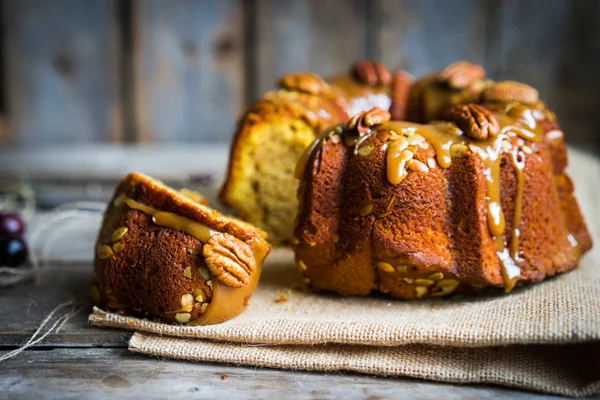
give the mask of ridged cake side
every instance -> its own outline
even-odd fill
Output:
[[[502,286],[509,290],[515,285],[540,281],[555,274],[576,268],[581,255],[591,248],[591,242],[569,185],[570,181],[563,172],[564,145],[554,122],[549,119],[542,106],[486,104],[485,118],[475,112],[479,106],[467,106],[479,123],[477,132],[466,132],[450,121],[425,125],[403,122],[367,123],[382,113],[376,110],[354,117],[346,127],[340,125],[318,138],[305,157],[299,196],[301,202],[295,233],[298,243],[295,247],[298,267],[312,287],[347,295],[365,295],[374,290],[409,299],[431,296],[443,296],[459,291],[477,290],[486,286]],[[497,123],[489,125],[492,134],[482,140],[480,128],[490,121]]]

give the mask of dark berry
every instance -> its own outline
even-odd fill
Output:
[[[0,239],[0,266],[17,267],[25,263],[27,259],[27,247],[23,239],[19,237],[4,237]]]
[[[0,213],[0,237],[5,236],[22,236],[25,230],[24,223],[18,215],[14,214],[8,214]]]

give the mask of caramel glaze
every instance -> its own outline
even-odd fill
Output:
[[[478,155],[485,167],[488,206],[487,219],[489,232],[494,241],[496,252],[499,258],[506,291],[512,290],[520,278],[519,257],[519,229],[522,211],[522,199],[524,179],[523,170],[525,163],[525,153],[519,150],[519,145],[525,145],[525,141],[540,142],[543,138],[544,131],[536,121],[544,119],[544,115],[526,106],[514,103],[501,108],[493,106],[494,114],[500,125],[500,133],[482,141],[471,139],[453,124],[445,122],[437,122],[427,125],[416,126],[413,124],[393,122],[381,125],[377,129],[389,129],[409,136],[415,134],[425,137],[435,150],[438,163],[442,168],[448,168],[452,163],[452,146],[458,145],[466,146],[468,150]],[[505,229],[505,220],[501,205],[500,163],[501,155],[504,151],[502,143],[506,139],[510,144],[512,164],[516,172],[518,185],[515,201],[515,208],[509,246],[505,242],[503,236]],[[391,146],[388,150],[388,166],[390,160]],[[405,159],[401,154],[397,156],[401,161]],[[391,178],[398,178],[393,172]],[[398,170],[397,174],[406,172]]]
[[[435,121],[427,125],[398,121],[393,121],[373,127],[372,132],[362,135],[346,130],[343,134],[342,141],[347,145],[352,145],[356,148],[369,136],[378,131],[389,131],[391,135],[387,142],[387,151],[386,164],[388,181],[394,185],[401,183],[407,173],[407,164],[416,150],[416,145],[424,139],[434,148],[438,165],[448,169],[452,164],[452,158],[470,151],[479,156],[485,168],[488,207],[487,216],[488,229],[495,245],[495,249],[499,259],[506,292],[510,292],[521,278],[519,248],[520,225],[522,212],[524,181],[523,171],[525,164],[526,152],[522,150],[530,143],[541,142],[545,133],[539,122],[548,117],[540,105],[527,106],[519,103],[509,104],[491,104],[487,105],[499,122],[501,129],[499,134],[482,141],[473,139],[463,133],[455,124],[442,121]],[[502,153],[509,153],[512,165],[516,173],[517,187],[512,225],[512,233],[508,244],[504,241],[505,221],[501,203],[501,185],[500,181],[501,159]],[[339,127],[322,133],[304,153],[297,166],[296,177],[300,178],[311,154],[324,146],[326,138],[339,133]],[[579,247],[571,234],[569,240],[573,247]],[[319,162],[317,154],[314,165],[318,166]],[[508,142],[509,146],[503,145],[503,141]],[[453,151],[460,148],[461,152]]]
[[[251,241],[250,245],[257,264],[257,269],[251,272],[249,284],[239,288],[234,288],[224,285],[217,279],[212,279],[213,285],[213,297],[206,310],[200,317],[187,323],[187,325],[207,325],[220,323],[239,315],[244,309],[259,280],[263,261],[268,252],[264,245],[256,241]],[[190,219],[173,213],[161,211],[138,202],[132,199],[128,198],[123,201],[130,208],[138,210],[152,217],[153,222],[157,225],[184,231],[205,244],[211,236],[220,233]]]
[[[339,75],[328,80],[332,92],[336,95],[338,104],[344,111],[347,116],[346,119],[362,111],[366,111],[374,107],[378,107],[385,110],[389,109],[392,101],[390,91],[390,87],[382,85],[376,86],[368,86],[359,82],[351,76],[347,75]]]

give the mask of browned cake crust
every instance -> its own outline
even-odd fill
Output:
[[[262,259],[269,251],[265,233],[243,222],[228,218],[207,207],[200,197],[185,196],[142,174],[130,173],[121,182],[109,204],[96,242],[95,275],[92,296],[95,303],[101,307],[160,320],[166,322],[215,323],[242,311],[244,304],[226,305],[216,304],[214,295],[217,287],[222,288],[221,298],[229,290],[236,295],[245,290],[248,299],[257,282]],[[245,272],[252,281],[235,290],[222,283],[226,278],[214,275],[214,266],[207,263],[207,245],[203,240],[214,243],[216,237],[229,238],[232,243],[250,251],[256,267],[253,271],[241,271],[243,279]],[[243,257],[233,257],[233,251],[226,255],[232,261],[239,262]],[[198,237],[206,227],[206,238],[199,241]],[[231,307],[226,313],[212,308]],[[187,232],[201,227],[200,234]],[[187,225],[183,228],[177,224],[183,221]]]
[[[296,185],[285,183],[294,182],[291,173],[299,155],[322,129],[346,120],[357,112],[367,110],[375,105],[390,110],[396,119],[404,119],[406,98],[413,79],[403,71],[390,72],[381,63],[373,61],[358,61],[353,66],[350,74],[338,75],[326,81],[311,73],[295,73],[284,76],[279,82],[277,91],[270,92],[251,105],[240,121],[231,146],[229,165],[224,185],[219,198],[224,204],[235,209],[239,217],[256,225],[268,232],[273,244],[287,243],[292,238],[291,228],[296,208]],[[263,141],[270,144],[267,157],[258,150],[264,146]],[[274,131],[281,130],[272,134],[266,132],[269,125]]]
[[[335,127],[317,139],[299,162],[302,180],[299,191],[300,209],[295,230],[298,243],[295,247],[297,266],[312,287],[347,295],[366,295],[375,290],[406,299],[448,295],[456,291],[471,291],[487,286],[502,286],[509,292],[514,285],[541,281],[547,277],[573,269],[592,243],[573,193],[572,183],[564,171],[567,162],[563,136],[552,114],[525,85],[514,86],[487,82],[492,94],[477,97],[482,106],[472,103],[452,107],[447,100],[461,91],[470,76],[484,78],[479,70],[452,85],[437,75],[417,83],[419,96],[413,95],[413,104],[408,107],[408,119],[445,119],[449,121],[423,125],[405,122],[388,122],[389,114],[376,109],[352,118],[348,124]],[[415,98],[438,99],[426,106],[414,104]]]

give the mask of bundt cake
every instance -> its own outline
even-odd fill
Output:
[[[418,81],[410,92],[406,118],[418,121],[433,121],[425,125],[412,122],[391,121],[389,112],[376,108],[356,115],[347,122],[325,130],[302,155],[297,167],[301,181],[298,195],[300,205],[294,232],[296,239],[295,256],[298,267],[311,287],[346,295],[366,295],[375,290],[406,299],[443,296],[459,291],[471,291],[490,286],[503,287],[508,292],[516,285],[541,281],[547,277],[574,269],[592,243],[573,193],[573,185],[564,171],[567,160],[562,132],[548,108],[540,102],[534,89],[521,83],[482,81],[484,71],[465,63],[458,63],[438,74]]]
[[[355,62],[351,73],[337,76],[326,81],[311,73],[297,73],[284,76],[279,82],[279,89],[268,93],[262,98],[254,103],[240,120],[231,148],[230,161],[225,183],[220,196],[222,202],[236,210],[239,217],[265,230],[274,245],[289,242],[292,238],[292,227],[297,207],[297,181],[293,176],[294,168],[299,157],[321,130],[328,126],[347,121],[350,116],[375,106],[390,110],[395,119],[404,119],[407,92],[413,79],[402,71],[390,72],[380,63],[372,61]]]
[[[92,301],[102,308],[160,320],[168,323],[207,324],[220,323],[242,313],[260,277],[262,261],[270,250],[264,232],[241,221],[226,217],[207,207],[203,197],[191,191],[178,192],[143,174],[130,173],[121,182],[107,208],[96,244],[95,276],[91,291]]]

